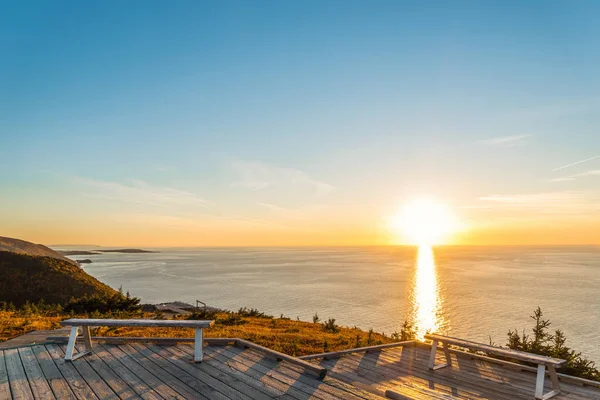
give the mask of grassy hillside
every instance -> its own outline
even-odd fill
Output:
[[[56,258],[73,264],[77,264],[72,260],[68,259],[59,253],[43,245],[33,243],[18,239],[5,237],[0,236],[0,251],[13,252],[13,253],[24,254],[32,256],[42,256]]]
[[[70,262],[48,256],[40,257],[4,251],[0,251],[0,301],[11,302],[18,306],[23,304],[27,301],[36,303],[42,300],[47,303],[60,304],[66,304],[72,298],[80,298],[86,296],[115,296],[117,292],[86,273],[77,266]]]
[[[389,336],[352,328],[280,318],[250,316],[246,313],[219,312],[208,316],[216,322],[214,326],[204,331],[205,337],[227,337],[242,338],[278,351],[297,356],[393,342],[401,339],[400,335]],[[2,311],[0,306],[0,342],[34,330],[60,328],[59,321],[72,317],[71,315],[53,311],[36,311],[34,305],[33,309],[27,310]],[[132,327],[114,328],[101,327],[94,330],[93,334],[99,336],[156,337],[193,337],[194,333],[192,329]],[[79,316],[100,318],[121,317],[134,317],[134,315],[119,314],[103,315],[93,313]],[[153,313],[139,313],[135,317],[152,318],[161,317]]]

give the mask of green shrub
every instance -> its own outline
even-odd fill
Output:
[[[329,320],[323,323],[323,327],[324,331],[335,333],[336,333],[339,331],[339,327],[335,324],[335,320],[334,318],[330,318]]]

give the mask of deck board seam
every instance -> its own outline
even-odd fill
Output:
[[[44,344],[39,346],[40,350],[45,352],[48,356],[47,362],[54,366],[60,377],[62,377],[63,384],[67,391],[71,394],[73,398],[78,398],[69,384],[66,378],[58,366],[57,366],[55,361],[49,352]],[[46,378],[51,389],[55,395],[58,400],[59,396],[57,395],[53,386],[51,383],[51,379],[48,377],[47,373],[43,367],[39,357],[36,351],[33,351],[34,354],[39,363],[43,373]]]
[[[141,398],[141,397],[133,387],[124,379],[120,377],[111,369],[109,365],[105,363],[103,359],[99,356],[93,352],[95,359],[100,363],[116,377],[118,381],[116,382],[120,382],[133,393],[137,396]],[[96,368],[90,360],[88,363],[90,366],[98,375],[113,391],[121,400],[122,397],[116,391],[108,381],[102,376],[100,371]]]
[[[101,346],[110,354],[120,363],[134,375],[138,377],[141,381],[145,383],[152,388],[151,383],[148,382],[135,371],[112,352],[104,346]],[[164,382],[146,368],[145,368],[138,363],[131,357],[127,354],[123,352],[126,358],[128,358],[136,365],[144,371],[150,375],[156,380],[164,384]],[[169,400],[169,398],[162,394],[158,389],[154,388],[155,392],[161,397],[166,400]],[[172,391],[177,394],[180,395],[179,393],[169,386],[165,385]],[[122,352],[118,346],[114,346],[118,351]]]
[[[17,349],[13,349],[11,350],[15,350],[17,355],[17,359],[18,359],[26,379],[27,383],[28,386],[33,399],[35,399],[34,391],[32,387],[28,377],[26,371],[25,367],[21,359],[20,352],[19,354],[18,347]],[[7,375],[8,377],[8,372]],[[10,382],[10,377],[9,380]]]
[[[85,357],[81,357],[75,362],[85,363],[94,374],[98,376],[99,382],[103,383],[118,400],[120,398],[117,393],[115,393],[111,387],[104,380],[94,369],[89,363]],[[95,384],[93,386],[87,378],[86,380],[85,374],[81,372],[76,368],[75,368],[82,378],[87,384],[94,394],[100,399],[104,399],[106,397],[99,393],[98,389]],[[59,345],[58,348],[65,354],[64,346]]]
[[[164,373],[169,375],[176,379],[179,383],[181,385],[185,386],[186,390],[193,393],[198,393],[196,389],[190,386],[178,376],[170,372],[163,367],[157,362],[153,359],[140,352],[138,349],[130,345],[126,346],[131,349],[141,357],[157,367],[157,368],[161,369]],[[203,398],[209,398],[200,393],[199,393]],[[182,393],[178,392],[183,396],[187,396],[187,394]],[[162,358],[158,353],[157,356]],[[168,384],[164,380],[163,383]],[[178,389],[172,388],[176,391]],[[119,346],[122,347],[124,346]],[[194,378],[196,377],[191,377]]]
[[[323,399],[330,399],[336,395],[325,390],[320,386],[329,386],[334,390],[347,393],[348,397],[360,399],[360,396],[333,386],[328,385],[328,383],[323,381],[319,381],[308,383],[300,379],[302,377],[307,377],[306,372],[286,368],[293,364],[278,362],[266,358],[268,362],[272,363],[276,366],[272,368],[269,366],[260,364],[259,362],[254,360],[254,358],[265,358],[263,355],[251,349],[238,353],[246,363],[240,360],[239,363],[257,371],[257,372],[262,373],[256,364],[268,370],[265,374],[285,385],[294,386],[285,380],[284,376],[289,380],[297,381],[308,387],[324,393],[312,393],[313,396]],[[221,351],[231,355],[237,355],[227,348],[225,348]],[[312,395],[307,391],[308,389],[295,388],[308,395]],[[289,374],[289,371],[299,375],[297,378]],[[253,358],[247,354],[249,352],[255,357]],[[249,362],[253,365],[248,365]]]
[[[57,360],[61,359],[60,354],[58,359],[53,356],[54,351],[53,351],[47,347],[49,345],[43,345],[49,355],[50,359],[54,362],[55,366],[61,375],[76,398],[82,398],[79,394],[78,395],[79,391],[75,384],[71,382],[63,370],[73,370],[73,374],[80,378],[83,382],[87,390],[97,399],[99,399],[96,394],[83,377],[75,367],[71,365],[65,365],[61,368],[57,362]],[[56,348],[56,352],[63,353],[58,345],[50,345]],[[84,396],[83,399],[87,399]]]
[[[2,357],[2,361],[4,365],[4,371],[6,374],[6,385],[8,389],[8,391],[12,399],[14,397],[10,383],[10,380],[8,374],[8,364],[7,364],[4,350],[0,350],[0,354]]]
[[[207,371],[203,371],[214,379],[218,381],[222,384],[228,387],[235,392],[239,393],[243,397],[247,397],[251,399],[247,394],[243,392],[238,388],[232,386],[227,382],[223,381],[219,376],[215,376]],[[259,387],[253,386],[241,380],[234,376],[230,377],[247,387],[262,393],[268,396],[272,396],[272,393],[265,393],[265,391],[260,389]],[[208,356],[205,360],[207,366],[216,371],[222,373],[227,374],[216,366],[211,365],[209,364],[210,356]],[[170,353],[174,356],[179,356],[171,347],[164,347],[164,350]],[[183,346],[175,346],[179,351],[189,356],[190,354],[181,349]],[[231,369],[230,365],[227,367]]]

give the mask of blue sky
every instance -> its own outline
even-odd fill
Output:
[[[600,27],[597,23],[600,4],[592,1],[413,2],[319,1],[289,2],[160,2],[154,1],[22,2],[0,4],[0,141],[0,234],[49,243],[215,244],[380,243],[387,240],[383,221],[413,197],[430,196],[450,206],[471,229],[470,238],[506,236],[515,220],[559,233],[567,222],[584,238],[600,212],[600,141]],[[561,242],[559,235],[537,241]]]

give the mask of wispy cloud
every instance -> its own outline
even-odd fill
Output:
[[[559,178],[551,179],[551,183],[552,182],[573,181],[580,177],[596,176],[600,176],[600,170],[591,170],[583,172],[576,174],[575,174],[568,176]]]
[[[532,135],[528,134],[524,135],[513,135],[509,136],[495,137],[479,141],[480,144],[486,146],[505,146],[509,147],[526,144],[528,140]]]
[[[252,190],[258,190],[277,187],[282,188],[305,189],[311,191],[314,195],[329,193],[335,188],[332,185],[313,178],[303,171],[291,168],[278,167],[259,162],[238,160],[232,163],[233,168],[241,178],[230,185],[236,187]]]
[[[596,159],[600,158],[600,155],[597,155],[592,157],[581,160],[565,165],[559,167],[552,170],[552,172],[557,171],[564,169],[583,163]]]
[[[477,200],[483,202],[484,208],[522,210],[534,214],[578,214],[600,210],[600,190],[582,190],[580,191],[570,191],[548,192],[529,194],[497,195],[493,195],[481,197]]]
[[[85,187],[83,191],[84,195],[91,197],[114,201],[161,207],[180,206],[192,206],[207,207],[209,202],[195,193],[166,187],[152,185],[141,180],[130,180],[124,183],[83,178],[75,178],[75,182]]]

